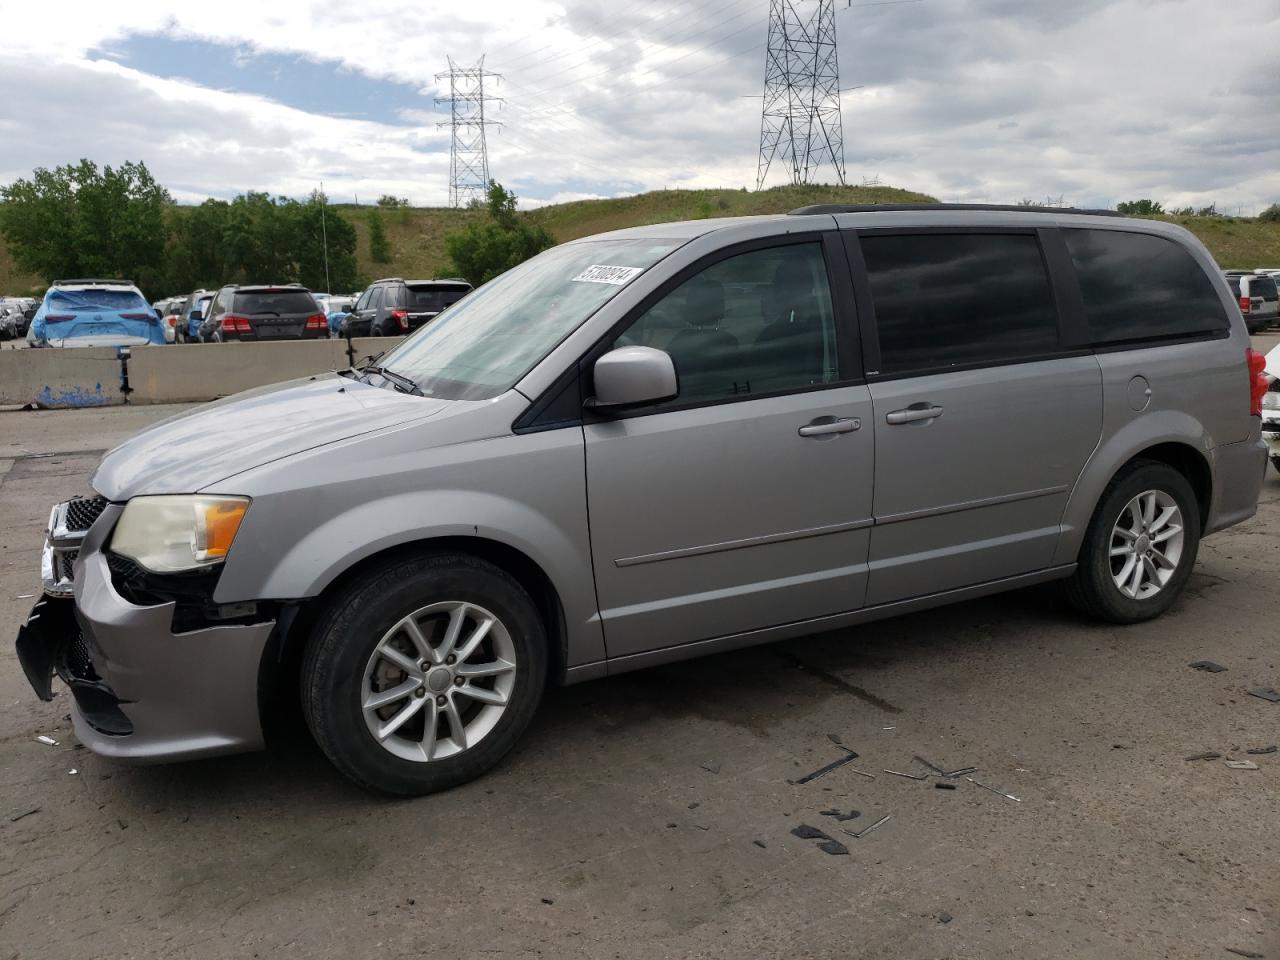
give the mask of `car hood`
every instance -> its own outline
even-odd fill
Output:
[[[392,426],[433,417],[451,405],[452,401],[408,395],[330,374],[245,391],[160,422],[106,453],[92,479],[93,488],[110,500],[118,502],[137,495],[191,493],[246,470],[311,449]]]

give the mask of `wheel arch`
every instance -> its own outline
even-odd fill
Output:
[[[548,678],[554,683],[563,683],[568,670],[568,633],[562,599],[550,577],[532,558],[512,545],[486,537],[449,535],[423,538],[394,545],[362,557],[332,578],[316,596],[284,604],[260,662],[258,688],[259,714],[269,741],[276,732],[292,726],[301,715],[297,684],[305,651],[315,624],[334,596],[378,567],[398,559],[432,553],[460,553],[487,561],[513,577],[530,595],[542,619],[548,636]]]
[[[1182,473],[1191,485],[1196,497],[1202,533],[1207,529],[1213,502],[1212,442],[1208,433],[1199,422],[1186,414],[1167,411],[1131,422],[1100,445],[1082,471],[1067,503],[1062,520],[1062,533],[1054,559],[1054,564],[1068,564],[1076,561],[1086,530],[1107,488],[1118,475],[1136,461],[1149,460],[1165,463]]]

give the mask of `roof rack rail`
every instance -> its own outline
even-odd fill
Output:
[[[1120,217],[1124,215],[1112,210],[990,204],[938,203],[893,203],[889,204],[817,204],[805,206],[789,211],[789,215],[805,215],[878,212],[948,211],[984,211],[1103,216]]]
[[[390,282],[404,282],[402,277],[385,277],[383,278],[379,278],[371,282],[373,283]]]
[[[61,279],[53,281],[52,285],[85,284],[104,284],[127,285],[133,285],[133,281],[125,279],[113,278],[71,278],[69,279]]]

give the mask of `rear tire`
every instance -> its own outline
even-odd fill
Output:
[[[301,692],[304,717],[317,743],[342,774],[366,789],[398,796],[423,795],[466,783],[493,768],[524,733],[541,699],[547,671],[547,640],[544,625],[530,596],[511,576],[487,562],[462,554],[436,553],[391,561],[339,591],[317,621],[301,668]]]
[[[1274,456],[1269,459],[1274,469],[1278,472],[1280,472],[1280,456]]]
[[[1166,463],[1139,459],[1118,474],[1104,492],[1087,529],[1075,572],[1067,584],[1067,596],[1074,606],[1093,617],[1120,625],[1149,620],[1162,614],[1172,605],[1191,573],[1197,554],[1201,525],[1198,502],[1186,477]]]

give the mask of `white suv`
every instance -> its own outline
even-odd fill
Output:
[[[1237,300],[1250,334],[1254,334],[1280,321],[1280,291],[1274,276],[1257,272],[1227,271],[1224,276]]]

